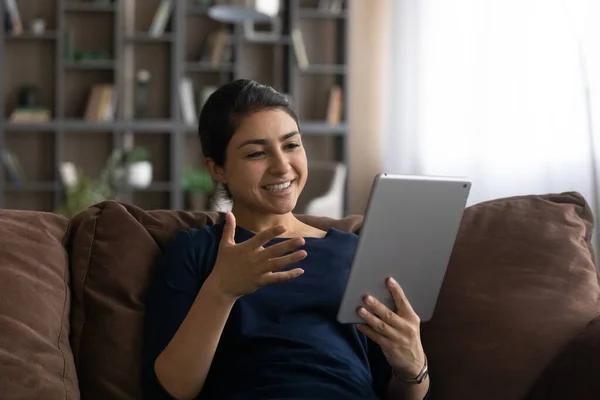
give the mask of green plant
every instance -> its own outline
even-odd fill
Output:
[[[77,180],[75,184],[70,186],[66,186],[64,192],[64,200],[61,205],[56,211],[68,218],[70,218],[93,205],[113,197],[113,193],[109,185],[101,180],[97,182],[86,176],[80,168],[76,168],[76,174]]]
[[[205,169],[201,169],[189,169],[185,170],[182,176],[182,187],[184,191],[192,193],[208,193],[215,189],[215,184],[213,180],[211,175]]]
[[[147,161],[149,160],[149,151],[144,147],[138,146],[130,150],[123,153],[125,165],[129,165],[136,162]]]

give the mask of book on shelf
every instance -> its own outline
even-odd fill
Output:
[[[331,125],[335,125],[340,124],[342,119],[343,103],[342,88],[338,85],[333,85],[331,89],[330,89],[328,106],[326,119],[327,123]]]
[[[105,121],[110,121],[114,120],[117,98],[117,92],[113,84],[96,84],[92,86],[88,100],[84,116],[84,119],[88,121],[100,122]]]
[[[4,3],[5,15],[5,31],[7,34],[15,36],[23,34],[23,26],[16,0],[0,0]]]
[[[184,121],[187,125],[196,125],[198,122],[198,116],[195,108],[194,91],[192,80],[188,77],[183,77],[180,83],[180,98],[182,114]]]
[[[231,44],[230,35],[227,29],[224,27],[219,29],[209,32],[203,41],[201,49],[200,62],[208,62],[215,69],[223,63],[230,62],[233,54],[233,50]]]
[[[23,169],[16,155],[7,148],[2,148],[4,149],[0,149],[0,158],[6,172],[12,182],[16,185],[21,185],[25,179],[25,174]]]
[[[151,25],[149,29],[149,35],[152,37],[159,37],[163,35],[167,26],[169,20],[171,16],[173,8],[173,0],[161,0],[161,1],[153,18]]]
[[[302,33],[297,27],[292,30],[291,36],[294,53],[297,61],[298,67],[302,70],[306,70],[309,66],[309,62],[304,42],[303,38]]]
[[[9,123],[37,123],[48,122],[51,118],[51,114],[49,110],[45,108],[41,107],[21,107],[15,109],[11,114],[9,118]]]

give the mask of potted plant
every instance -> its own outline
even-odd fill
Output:
[[[215,189],[215,184],[210,174],[204,169],[197,168],[193,169],[191,168],[184,171],[182,177],[182,188],[187,195],[188,205],[188,209],[194,211],[203,211],[207,210],[211,192]]]
[[[153,171],[151,162],[149,160],[149,153],[146,148],[138,146],[124,153],[124,163],[126,174],[126,181],[128,185],[134,188],[146,188],[151,184],[153,176]]]
[[[64,190],[64,197],[61,205],[57,208],[56,212],[69,218],[97,203],[104,201],[113,197],[114,195],[109,185],[102,180],[96,181],[85,175],[83,171],[70,162],[61,163],[60,170],[61,178]]]

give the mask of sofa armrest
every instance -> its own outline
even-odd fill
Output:
[[[598,360],[600,360],[600,315],[587,325],[585,329],[568,344],[547,367],[535,384],[528,398],[529,400],[578,399],[600,399],[600,379],[598,379]]]

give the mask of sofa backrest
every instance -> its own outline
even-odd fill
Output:
[[[433,386],[432,400],[475,398],[514,400],[527,398],[551,400],[563,398],[568,388],[557,383],[559,377],[573,386],[587,389],[586,398],[600,398],[600,388],[594,374],[596,361],[600,356],[598,322],[590,322],[600,314],[598,272],[594,264],[590,242],[593,222],[591,213],[583,198],[576,193],[526,196],[495,200],[470,207],[466,209],[433,320],[422,326],[423,343],[430,360]],[[51,214],[10,211],[0,211],[0,391],[3,399],[39,398],[75,400],[80,399],[140,399],[140,365],[145,292],[157,259],[177,230],[213,224],[223,216],[217,213],[195,213],[179,211],[145,211],[127,204],[106,201],[74,217],[68,230],[66,219]],[[359,232],[362,221],[360,215],[337,220],[301,216],[309,223],[324,229],[332,225],[342,230]],[[70,311],[71,323],[65,317]],[[70,342],[65,339],[70,329]]]
[[[74,356],[78,369],[81,392],[85,400],[102,399],[120,400],[141,399],[139,380],[145,296],[147,285],[153,273],[156,260],[178,230],[211,225],[224,217],[218,212],[146,211],[131,205],[110,201],[95,206],[73,218],[69,248],[71,265],[73,298],[71,338]],[[362,219],[357,216],[350,216],[340,220],[325,218],[300,216],[305,222],[324,228],[332,225],[342,230],[350,231],[358,228]]]
[[[22,399],[49,399],[76,400],[80,399],[76,370],[69,341],[70,323],[70,301],[68,257],[64,244],[68,235],[69,222],[66,218],[49,213],[13,210],[0,210],[0,396],[3,400]]]

